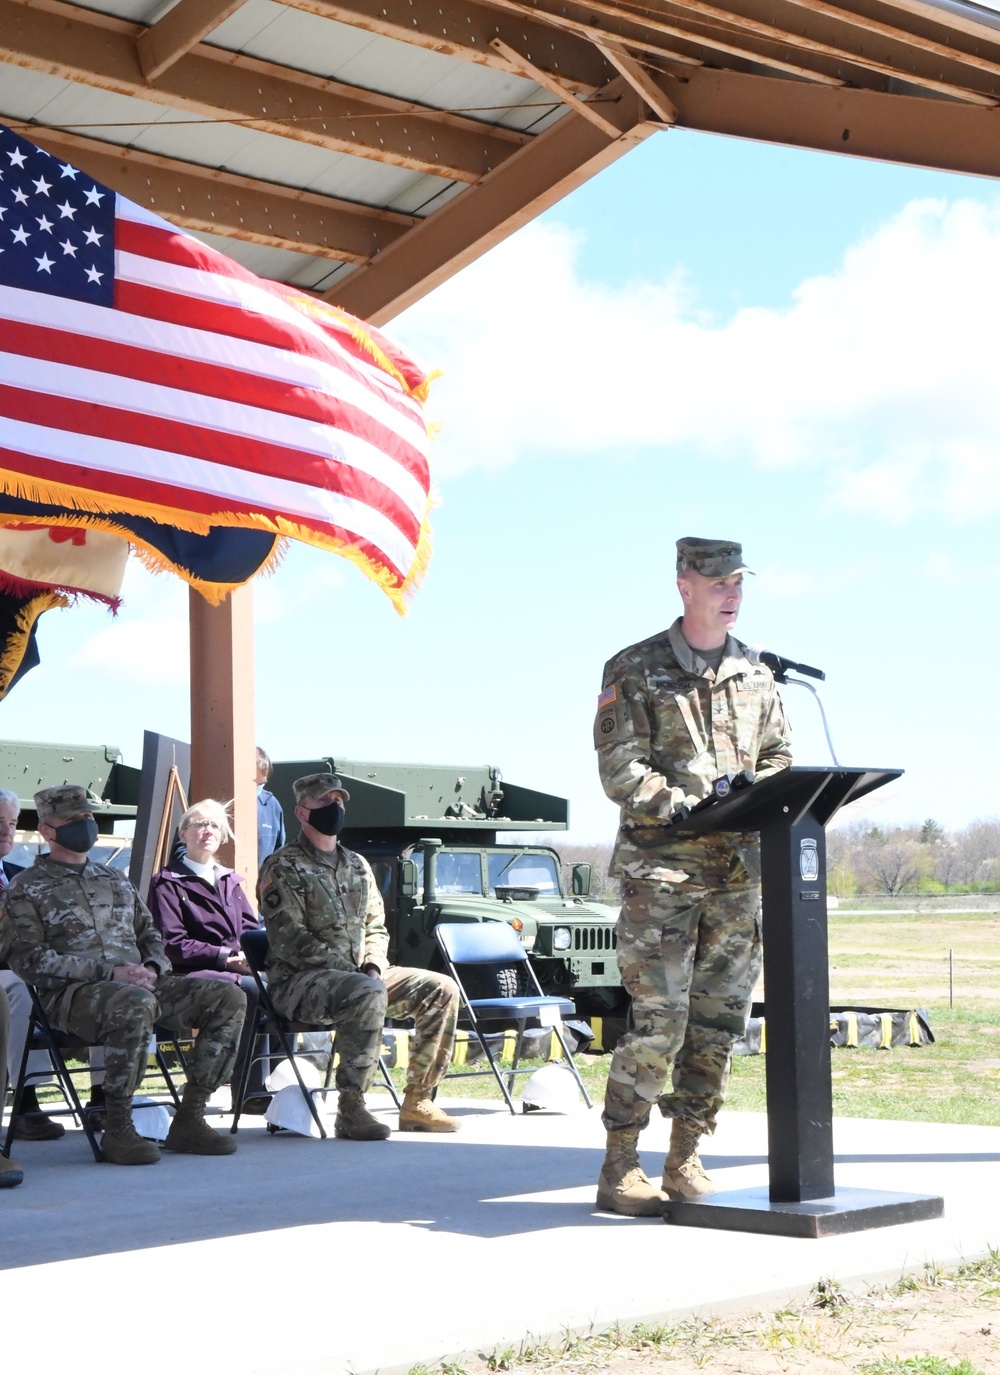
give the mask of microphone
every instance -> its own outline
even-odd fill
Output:
[[[777,683],[787,682],[786,674],[790,670],[825,682],[825,672],[812,666],[792,660],[788,658],[766,650],[759,646],[751,646],[747,655],[751,662],[762,662],[771,670]]]

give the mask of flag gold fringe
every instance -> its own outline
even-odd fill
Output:
[[[258,529],[309,544],[340,556],[354,564],[384,592],[400,615],[406,615],[406,600],[421,582],[430,558],[431,544],[428,517],[432,502],[428,500],[421,526],[414,558],[401,583],[394,573],[347,542],[282,517],[274,518],[257,513],[239,517],[222,512],[208,517],[117,496],[102,501],[101,495],[72,487],[39,481],[17,472],[0,469],[0,487],[10,495],[32,501],[64,506],[80,514],[45,521],[50,524],[83,525],[124,537],[141,548],[140,558],[151,571],[174,572],[213,604],[218,604],[241,584],[203,583],[184,568],[166,559],[158,550],[137,540],[131,533],[114,524],[113,512],[106,510],[113,500],[114,508],[197,534],[206,534],[214,526]],[[276,549],[260,571],[268,571],[280,561],[284,550]],[[24,522],[24,515],[0,517],[0,524]]]
[[[324,316],[331,316],[350,333],[353,338],[380,368],[400,383],[407,395],[422,403],[426,401],[431,381],[441,373],[427,374],[416,387],[411,386],[399,368],[373,338],[365,322],[333,304],[310,297],[288,294],[285,298],[298,309],[322,323]]]
[[[23,661],[33,627],[41,614],[50,609],[68,606],[70,601],[57,591],[44,592],[24,604],[15,620],[15,629],[8,638],[4,652],[0,660],[0,700],[6,695],[12,679]]]

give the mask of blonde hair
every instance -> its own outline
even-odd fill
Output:
[[[205,799],[194,804],[182,815],[177,830],[181,832],[197,819],[201,819],[216,823],[219,827],[223,841],[235,839],[227,809],[230,804],[225,804],[213,799]]]

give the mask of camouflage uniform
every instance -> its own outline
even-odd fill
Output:
[[[109,1097],[130,1099],[142,1079],[149,1043],[155,1024],[177,1032],[199,1027],[195,1048],[188,1060],[189,1082],[209,1093],[230,1078],[245,1011],[245,997],[237,985],[215,981],[187,979],[171,973],[160,936],[144,903],[124,875],[109,867],[88,861],[81,866],[61,863],[46,855],[13,879],[3,895],[0,911],[0,953],[23,980],[35,986],[46,1014],[56,1027],[105,1047],[105,1089]],[[154,992],[113,980],[115,967],[124,964],[146,964],[158,975]]]
[[[748,660],[745,646],[730,635],[716,673],[685,642],[680,618],[665,632],[620,652],[606,664],[594,732],[603,788],[621,807],[620,826],[610,872],[623,880],[623,904],[617,929],[619,968],[632,1001],[629,1029],[614,1051],[605,1099],[604,1124],[609,1131],[645,1126],[654,1100],[664,1115],[681,1119],[702,1131],[712,1131],[724,1097],[733,1043],[742,1034],[760,967],[759,839],[756,833],[687,837],[672,835],[663,825],[683,804],[703,800],[720,775],[749,768],[759,778],[790,765],[789,734],[770,670]],[[672,1092],[663,1092],[672,1069]]]
[[[408,1085],[429,1092],[437,1085],[450,1063],[459,999],[453,980],[430,971],[392,967],[387,962],[388,937],[382,899],[367,859],[339,845],[333,852],[320,851],[303,836],[273,853],[263,863],[259,884],[260,910],[269,936],[268,988],[278,1010],[288,1018],[328,1025],[336,1029],[338,1090],[367,1090],[379,1060],[384,1018],[414,1017],[415,1031],[408,1069]],[[367,964],[376,965],[385,983],[359,972]]]

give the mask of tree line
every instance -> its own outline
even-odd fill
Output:
[[[907,893],[936,895],[1000,892],[1000,818],[977,819],[957,830],[948,831],[934,819],[907,825],[879,825],[863,819],[827,832],[828,891],[839,898],[866,894],[894,896]],[[612,844],[571,844],[555,837],[548,841],[560,856],[565,887],[569,891],[572,866],[583,861],[592,865],[591,899],[617,906],[621,899],[618,881],[607,874],[612,852]]]

